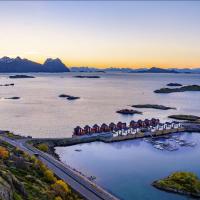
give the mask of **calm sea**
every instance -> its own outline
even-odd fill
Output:
[[[9,74],[0,74],[0,84],[15,83],[15,87],[0,87],[0,129],[6,129],[24,135],[30,135],[34,137],[68,137],[72,135],[73,128],[78,125],[83,126],[87,124],[89,125],[122,121],[128,122],[133,119],[142,119],[156,117],[162,121],[166,121],[168,115],[175,114],[190,114],[199,115],[200,111],[200,92],[191,92],[167,94],[157,94],[153,93],[154,90],[166,86],[167,83],[176,82],[183,84],[200,84],[200,79],[199,75],[185,74],[127,74],[107,73],[89,74],[92,75],[100,75],[101,79],[84,79],[74,78],[74,73],[64,73],[60,74],[32,74],[37,77],[34,79],[8,79]],[[195,172],[200,175],[200,168],[198,158],[200,151],[199,145],[193,148],[184,148],[175,152],[165,152],[154,149],[151,145],[141,140],[130,141],[111,144],[97,143],[84,144],[79,146],[57,148],[57,151],[63,161],[83,172],[88,176],[92,175],[97,177],[96,181],[101,185],[121,198],[128,200],[167,200],[186,199],[186,197],[162,192],[156,189],[151,186],[152,181],[166,176],[171,172],[178,170],[186,170]],[[175,110],[170,110],[166,111],[150,109],[137,109],[142,111],[144,115],[124,116],[116,113],[117,109],[129,108],[133,104],[142,104],[140,103],[159,104],[178,108]],[[63,93],[80,97],[80,100],[70,101],[57,97]],[[199,134],[186,134],[182,137],[188,137],[193,140],[200,141]],[[3,99],[6,97],[12,97],[17,95],[22,99],[16,100]],[[74,148],[81,148],[82,152],[76,152]]]
[[[34,79],[8,79],[9,74],[0,74],[0,84],[11,83],[15,83],[15,87],[0,87],[0,129],[7,129],[25,135],[30,135],[34,137],[67,137],[72,135],[73,128],[78,125],[82,126],[87,125],[115,122],[121,121],[128,122],[133,119],[159,117],[162,121],[167,120],[167,115],[180,113],[189,114],[200,114],[200,92],[191,92],[168,94],[157,94],[153,93],[154,90],[164,86],[170,82],[176,82],[184,84],[200,84],[200,75],[182,74],[122,74],[100,73],[91,75],[100,75],[101,79],[84,79],[74,78],[74,73],[63,73],[59,74],[32,74],[37,77]],[[126,117],[116,113],[116,110],[124,108],[130,108],[129,105],[141,103],[160,104],[168,106],[176,107],[178,110],[161,111],[150,109],[141,109],[144,115],[126,116]],[[80,97],[80,100],[70,101],[57,97],[63,93]],[[4,97],[20,96],[21,100],[5,100]]]

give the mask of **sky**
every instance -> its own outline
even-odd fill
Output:
[[[0,57],[6,56],[27,58],[38,62],[43,63],[46,58],[59,58],[68,66],[84,66],[104,68],[105,67],[128,67],[132,68],[147,67],[155,67],[169,68],[174,67],[179,68],[188,67],[192,68],[196,67],[200,67],[200,1],[34,1],[0,1]]]

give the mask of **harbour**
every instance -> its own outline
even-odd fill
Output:
[[[96,141],[89,143],[85,143],[64,147],[56,147],[56,152],[60,157],[61,161],[68,164],[88,177],[94,176],[96,178],[93,181],[108,190],[111,191],[122,199],[132,200],[133,199],[142,199],[147,200],[151,199],[176,200],[186,200],[187,197],[169,193],[164,193],[151,187],[151,183],[159,177],[166,177],[170,172],[178,170],[193,171],[197,174],[200,175],[197,155],[200,150],[199,146],[200,138],[200,134],[193,132],[177,132],[175,133],[158,136],[151,141],[151,137],[140,138],[117,142],[106,143],[100,141]],[[172,149],[164,147],[162,150],[154,147],[153,144],[162,146],[167,141],[174,144]],[[176,142],[177,138],[180,141],[193,142],[194,140],[196,144],[191,146],[182,146]],[[78,153],[75,149],[81,150]],[[175,145],[178,149],[173,149]]]

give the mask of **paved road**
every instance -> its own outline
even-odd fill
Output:
[[[60,178],[67,182],[73,189],[79,193],[84,197],[89,200],[120,200],[102,188],[90,181],[79,173],[75,171],[68,166],[59,161],[52,157],[52,156],[40,151],[37,149],[26,143],[27,140],[21,139],[23,140],[12,140],[8,138],[1,136],[0,139],[7,142],[16,147],[26,152],[31,155],[36,154],[36,152],[39,156],[37,157],[44,162],[48,167],[50,169]]]

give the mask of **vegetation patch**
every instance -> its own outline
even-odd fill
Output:
[[[200,180],[194,173],[188,172],[176,172],[174,173],[173,173],[169,176],[166,178],[153,182],[153,184],[152,185],[157,188],[165,191],[177,193],[181,194],[188,195],[195,197],[200,197]]]
[[[0,140],[0,199],[9,200],[70,200],[77,200],[82,198],[70,188],[70,186],[63,181],[58,179],[51,170],[50,170],[39,160],[34,156],[30,156],[26,153]]]
[[[47,144],[43,143],[39,143],[41,144],[36,145],[36,149],[37,148],[42,151],[44,152],[48,152],[49,148]]]

